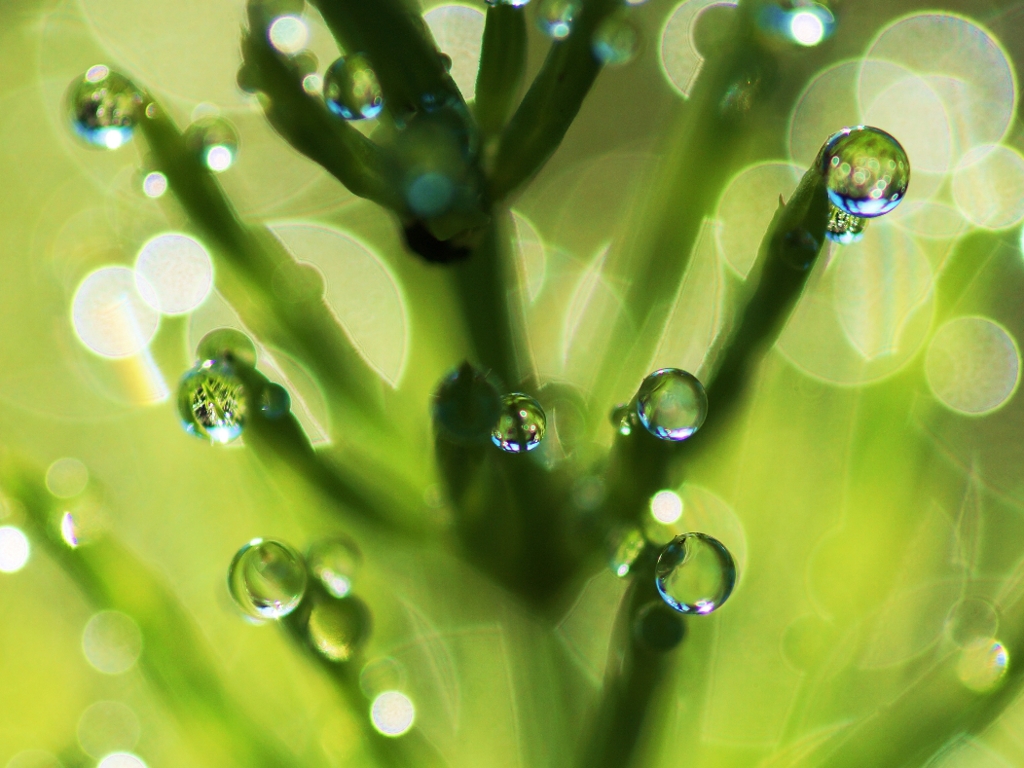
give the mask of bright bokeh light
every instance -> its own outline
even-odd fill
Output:
[[[86,659],[94,668],[105,674],[115,675],[124,673],[134,666],[142,652],[143,640],[139,627],[132,618],[118,611],[109,610],[99,612],[91,617],[85,626],[82,637],[82,649]]]
[[[60,530],[62,539],[67,545],[73,549],[78,547],[79,543],[78,531],[74,517],[71,512],[65,512],[61,518]]]
[[[662,490],[655,494],[650,501],[650,510],[654,519],[663,524],[670,525],[676,523],[683,514],[683,502],[678,494],[670,490]]]
[[[415,709],[413,703],[409,697],[398,691],[387,691],[377,696],[372,703],[370,715],[372,724],[377,731],[386,736],[395,737],[403,735],[412,727],[415,717]]]
[[[234,153],[229,147],[222,145],[215,145],[206,150],[206,165],[211,171],[219,173],[225,171],[230,168],[233,163],[234,157]]]
[[[423,16],[440,50],[452,59],[451,75],[466,100],[472,100],[475,96],[475,87],[481,52],[485,15],[476,8],[459,4],[440,5],[426,12]]]
[[[168,181],[166,176],[160,172],[155,171],[147,174],[143,181],[143,191],[146,196],[152,198],[158,198],[164,195],[168,188]]]
[[[71,457],[59,459],[52,463],[47,470],[45,480],[48,490],[55,496],[59,498],[71,498],[81,493],[88,483],[89,473],[84,463],[77,459]]]
[[[688,97],[704,62],[704,58],[698,51],[694,41],[693,32],[697,18],[703,11],[712,6],[735,6],[736,2],[723,2],[719,0],[685,0],[675,7],[668,17],[661,34],[659,46],[659,56],[663,71],[671,86],[684,97]]]
[[[190,312],[200,305],[208,296],[213,286],[213,264],[209,254],[203,245],[186,235],[170,233],[154,237],[143,246],[136,260],[136,273],[143,279],[138,282],[139,291],[146,302],[153,308],[165,314],[173,315]]]
[[[938,329],[929,345],[925,362],[926,377],[933,394],[946,406],[960,414],[981,415],[991,412],[1006,403],[1015,392],[1020,380],[1021,359],[1015,340],[999,325],[983,317],[962,317],[950,321]]]
[[[85,74],[85,81],[92,83],[96,83],[100,82],[108,77],[110,70],[106,65],[101,64],[90,67]]]
[[[1008,147],[995,145],[981,145],[971,150],[964,156],[954,172],[952,188],[955,202],[962,214],[975,225],[988,229],[1003,229],[1014,225],[1024,219],[1024,158],[1015,150]]]
[[[272,46],[282,53],[289,55],[295,54],[305,49],[309,41],[309,31],[308,27],[302,18],[290,15],[285,15],[274,20],[268,29],[268,38]]]
[[[7,573],[13,573],[22,569],[26,564],[30,555],[30,547],[28,539],[21,530],[13,526],[2,526],[0,530],[0,572]]]
[[[323,88],[323,78],[318,74],[312,73],[304,76],[302,83],[304,91],[313,95],[318,95],[322,94]]]
[[[118,266],[109,266],[94,271],[83,280],[76,291],[72,304],[72,323],[77,336],[86,347],[100,356],[114,358],[129,357],[145,349],[158,330],[160,315],[142,296],[138,290],[135,272],[129,268]]]
[[[125,752],[117,752],[108,755],[101,760],[96,768],[147,768],[146,764],[140,758],[133,754]]]
[[[808,47],[817,45],[825,38],[825,26],[821,18],[815,13],[811,11],[799,11],[792,14],[790,21],[790,32],[794,41]]]

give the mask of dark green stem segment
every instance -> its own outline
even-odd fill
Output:
[[[486,137],[497,134],[503,129],[512,110],[525,74],[527,54],[526,8],[507,5],[491,5],[487,10],[480,62],[476,84],[476,94],[474,112],[481,132]]]
[[[492,200],[504,199],[535,174],[554,152],[562,141],[601,69],[601,64],[593,54],[591,43],[594,33],[601,22],[621,5],[621,0],[585,0],[568,38],[553,44],[544,64],[502,135],[490,179],[489,187]]]

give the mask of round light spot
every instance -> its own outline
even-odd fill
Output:
[[[111,266],[94,271],[83,280],[76,291],[72,304],[72,322],[76,334],[84,345],[98,355],[111,358],[129,357],[145,349],[154,336],[159,325],[159,314],[139,293],[135,272],[127,267]]]
[[[118,752],[107,755],[103,758],[96,768],[147,768],[146,764],[140,758],[133,754],[125,752]]]
[[[800,11],[793,14],[790,20],[790,33],[794,41],[801,45],[810,47],[818,45],[823,39],[825,35],[825,27],[821,18],[815,13],[808,11]]]
[[[115,701],[99,701],[89,706],[80,716],[77,727],[78,741],[84,752],[90,756],[98,759],[115,752],[134,748],[140,736],[140,723],[133,710],[123,703]]]
[[[1014,150],[1005,146],[984,145],[973,149],[964,156],[954,172],[952,189],[956,204],[965,217],[977,226],[988,229],[1000,229],[1012,226],[1024,219],[1024,157]]]
[[[302,84],[304,91],[312,95],[321,95],[323,91],[323,78],[318,74],[312,73],[307,75],[303,79]]]
[[[703,66],[704,59],[697,49],[693,35],[696,20],[703,11],[712,6],[735,6],[737,2],[724,2],[720,0],[685,0],[675,7],[668,17],[660,38],[660,59],[663,71],[671,86],[684,97],[688,97],[695,83],[698,74]]]
[[[139,627],[132,618],[118,611],[110,610],[100,612],[91,617],[84,629],[82,639],[82,648],[87,661],[97,670],[106,674],[120,674],[129,670],[137,661],[142,651],[143,639]]]
[[[274,20],[268,29],[268,38],[272,46],[282,53],[289,55],[298,53],[306,47],[309,41],[309,30],[305,22],[299,16],[285,15]]]
[[[372,724],[377,731],[386,736],[395,737],[403,735],[412,727],[415,717],[415,709],[413,703],[409,697],[399,691],[387,691],[377,696],[372,703],[370,715]]]
[[[670,490],[663,490],[655,494],[652,498],[650,504],[651,513],[655,520],[663,524],[670,525],[678,521],[682,515],[683,509],[683,502],[678,494]]]
[[[438,6],[426,12],[423,16],[440,50],[452,59],[451,75],[467,102],[475,98],[475,87],[481,52],[485,16],[478,8],[457,4]]]
[[[213,265],[209,253],[199,242],[185,235],[169,233],[157,236],[146,243],[141,250],[136,261],[136,274],[142,278],[138,283],[139,292],[150,306],[166,315],[182,314],[193,310],[207,298],[213,286]]]
[[[86,81],[93,83],[97,83],[107,78],[110,72],[109,68],[106,66],[101,64],[99,65],[94,65],[87,70],[85,77]]]
[[[166,192],[168,188],[168,181],[166,176],[160,172],[155,171],[149,173],[144,177],[142,186],[144,194],[150,198],[158,198],[163,196]]]
[[[1015,392],[1020,379],[1020,353],[1014,340],[1002,327],[991,321],[980,317],[965,317],[949,321],[936,332],[928,348],[925,363],[926,378],[933,393],[944,405],[960,413],[974,415],[986,414],[1005,404]]]
[[[211,147],[206,154],[206,164],[211,171],[219,173],[224,171],[231,167],[235,155],[229,147],[222,145],[216,145]]]
[[[30,547],[28,539],[20,529],[12,526],[2,526],[0,530],[0,572],[7,573],[13,573],[22,569],[28,561],[30,554]]]
[[[80,494],[85,488],[89,479],[89,473],[84,463],[75,458],[62,458],[52,463],[47,471],[45,480],[48,490],[55,496],[59,498],[71,498]]]
[[[1002,643],[993,638],[979,638],[962,647],[956,668],[957,675],[964,686],[973,691],[981,693],[991,690],[1005,677],[1009,666],[1009,655]]]

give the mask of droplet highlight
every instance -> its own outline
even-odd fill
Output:
[[[830,240],[839,244],[845,245],[857,242],[863,239],[867,223],[867,219],[849,214],[834,205],[830,204],[829,216],[826,229],[826,237]]]
[[[272,540],[254,539],[241,548],[234,557],[228,570],[228,585],[231,596],[242,611],[253,618],[276,620],[288,615],[298,606],[305,594],[307,585],[307,573],[301,555],[285,543]]]
[[[92,66],[81,78],[73,81],[66,95],[66,107],[69,121],[74,133],[89,145],[106,149],[117,149],[131,139],[142,107],[143,98],[141,93],[129,79],[103,65]]]
[[[501,413],[491,435],[492,442],[502,450],[508,453],[524,453],[537,448],[544,437],[546,429],[546,417],[542,407],[534,398],[522,393],[514,393],[503,396],[501,401],[502,407]]]
[[[581,8],[580,0],[542,0],[536,19],[537,25],[541,32],[557,41],[563,40],[569,36],[572,30],[573,23]]]
[[[609,538],[609,554],[608,563],[613,573],[620,578],[624,578],[630,574],[647,545],[646,541],[641,531],[634,527],[615,531]]]
[[[327,69],[323,81],[323,92],[326,104],[333,113],[347,120],[373,119],[382,111],[384,104],[383,93],[376,75],[365,57],[358,55],[342,56]]]
[[[1004,678],[1008,670],[1010,661],[1008,651],[1000,641],[994,638],[977,638],[962,647],[956,666],[956,672],[959,679],[966,688],[979,693],[986,693],[996,688]]]
[[[189,125],[184,134],[184,139],[189,151],[193,153],[205,167],[216,173],[224,172],[234,165],[239,145],[238,131],[226,120],[217,116],[207,116],[199,119]]]
[[[718,609],[730,596],[735,586],[737,577],[735,562],[726,547],[716,539],[701,533],[687,533],[676,537],[662,550],[655,568],[656,586],[666,604],[677,611],[686,614],[706,615]]]
[[[666,441],[682,441],[693,435],[702,425],[707,415],[708,407],[707,395],[701,382],[691,374],[680,369],[669,368],[656,371],[645,378],[637,394],[636,411],[640,423],[654,436]]]
[[[204,360],[188,371],[180,380],[178,398],[179,417],[186,432],[214,443],[225,444],[238,438],[242,433],[248,409],[245,387],[230,364],[217,360]]]
[[[309,571],[333,597],[342,598],[349,595],[362,564],[362,556],[358,548],[352,541],[342,538],[334,538],[316,542],[310,547],[306,560]]]
[[[862,125],[843,129],[830,137],[823,147],[819,156],[820,168],[825,178],[829,198],[833,205],[850,215],[865,218],[880,216],[894,209],[905,198],[910,178],[910,164],[905,150],[894,137],[880,129]]]

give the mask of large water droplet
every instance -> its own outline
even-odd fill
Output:
[[[502,407],[501,413],[491,435],[492,442],[504,451],[511,453],[521,453],[535,449],[544,437],[546,426],[546,416],[540,404],[531,396],[519,393],[513,393],[503,396],[501,401]]]
[[[341,599],[325,596],[316,599],[309,615],[307,626],[309,641],[317,651],[331,661],[342,662],[350,660],[368,639],[371,629],[371,614],[364,602],[353,596]]]
[[[894,137],[882,130],[868,126],[858,126],[843,129],[828,139],[820,154],[820,168],[825,177],[829,198],[834,205],[846,213],[863,218],[877,217],[894,209],[905,196],[910,178],[910,165],[906,152]]]
[[[354,581],[362,562],[362,556],[356,545],[348,539],[334,538],[317,542],[311,546],[307,556],[307,565],[310,572],[332,596],[339,598],[347,596],[351,591]]]
[[[701,615],[710,613],[718,608],[728,599],[736,583],[736,568],[732,556],[720,541],[701,533],[686,533],[675,538],[665,547],[658,559],[655,571],[657,589],[666,603],[680,613]]]
[[[221,360],[233,364],[240,364],[250,368],[255,367],[257,360],[257,349],[251,338],[241,331],[234,328],[227,327],[215,329],[206,334],[200,341],[197,347],[196,355],[201,360]]]
[[[996,638],[977,638],[964,646],[957,661],[956,672],[963,685],[973,691],[983,693],[993,689],[1005,678],[1009,665],[1009,655],[1004,645]]]
[[[92,146],[109,149],[117,149],[131,139],[137,121],[142,108],[142,94],[129,79],[101,64],[92,67],[80,78],[73,81],[66,95],[66,107],[70,124],[76,135]]]
[[[236,129],[226,120],[217,116],[207,116],[194,121],[185,131],[184,138],[188,149],[210,170],[217,173],[225,171],[233,165],[238,151],[239,139]]]
[[[860,241],[864,236],[864,231],[867,224],[867,219],[849,214],[834,205],[830,205],[829,217],[826,230],[826,237],[834,242],[844,245]]]
[[[652,434],[660,439],[672,441],[681,441],[687,439],[701,427],[707,415],[708,403],[704,387],[698,379],[688,372],[672,368],[657,370],[645,378],[637,394],[636,411],[641,424]]]
[[[376,75],[365,57],[358,55],[350,55],[339,58],[326,71],[323,82],[323,93],[328,108],[334,113],[348,120],[375,118],[384,107],[383,93]]]
[[[592,40],[592,50],[595,57],[605,65],[621,65],[631,62],[636,56],[640,48],[641,36],[638,27],[628,18],[622,14],[612,14],[601,23],[595,31]]]
[[[581,8],[580,0],[542,0],[536,20],[539,29],[548,36],[556,40],[562,40],[568,37],[572,30],[573,23]]]
[[[178,401],[179,413],[183,426],[188,433],[218,443],[227,443],[239,437],[242,433],[248,408],[244,385],[230,364],[217,360],[203,360],[183,375],[179,385]]]
[[[679,645],[685,635],[685,624],[679,613],[670,609],[661,601],[649,603],[640,608],[636,616],[633,629],[635,639],[646,648],[658,652],[667,652]]]
[[[501,398],[497,390],[482,373],[465,363],[442,380],[434,393],[431,410],[435,427],[439,434],[452,441],[463,444],[484,443],[489,439],[502,410]]]
[[[255,618],[278,619],[291,613],[301,602],[307,588],[307,573],[301,555],[289,546],[279,541],[254,539],[241,548],[234,557],[228,570],[228,584],[231,595],[243,612]]]
[[[633,569],[634,565],[643,552],[646,546],[646,541],[641,531],[634,527],[615,531],[609,538],[609,565],[613,573],[620,578],[626,577]]]

